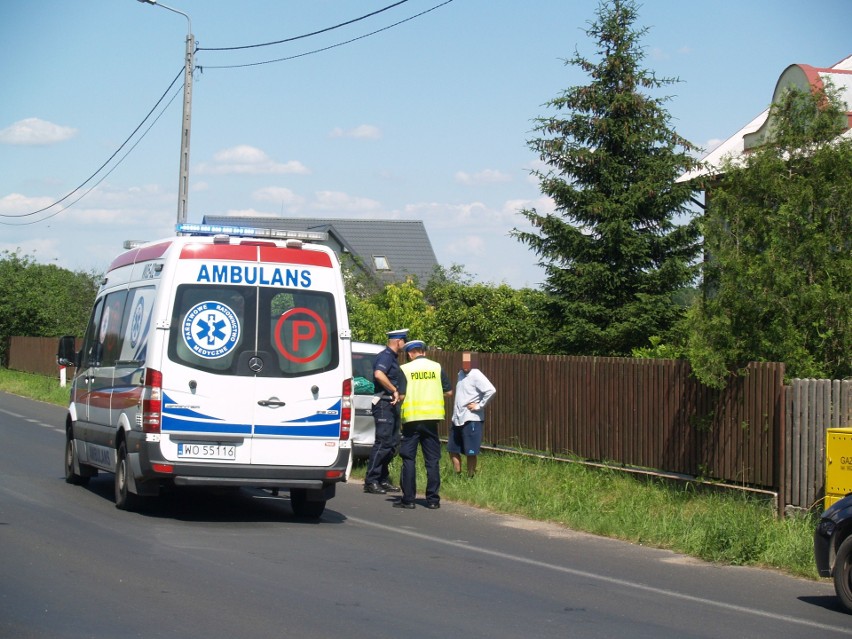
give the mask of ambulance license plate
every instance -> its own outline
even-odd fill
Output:
[[[227,445],[211,443],[202,443],[180,442],[178,445],[178,458],[187,459],[209,459],[232,460],[236,460],[236,447],[233,445]]]

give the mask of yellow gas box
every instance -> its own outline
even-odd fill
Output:
[[[852,492],[852,428],[831,428],[826,430],[825,491],[824,505],[826,509],[839,500]]]

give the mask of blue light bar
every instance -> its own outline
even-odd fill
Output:
[[[277,239],[295,239],[305,241],[315,241],[320,242],[328,240],[328,233],[315,231],[299,231],[239,226],[184,223],[176,225],[176,232],[180,234],[209,236],[216,235],[225,235],[239,237],[247,237]]]

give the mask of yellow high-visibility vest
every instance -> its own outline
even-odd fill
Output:
[[[406,378],[406,387],[405,396],[401,409],[401,422],[405,423],[413,421],[432,420],[444,420],[445,412],[444,393],[441,378],[441,368],[440,364],[424,357],[420,357],[401,366],[401,370]]]

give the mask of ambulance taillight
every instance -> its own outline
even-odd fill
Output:
[[[349,441],[351,429],[352,409],[352,390],[353,386],[351,378],[346,378],[343,383],[342,398],[341,431],[340,432],[340,441]]]
[[[142,431],[148,433],[160,433],[161,429],[162,391],[162,372],[149,368],[144,372],[144,384],[139,415],[141,419]]]

